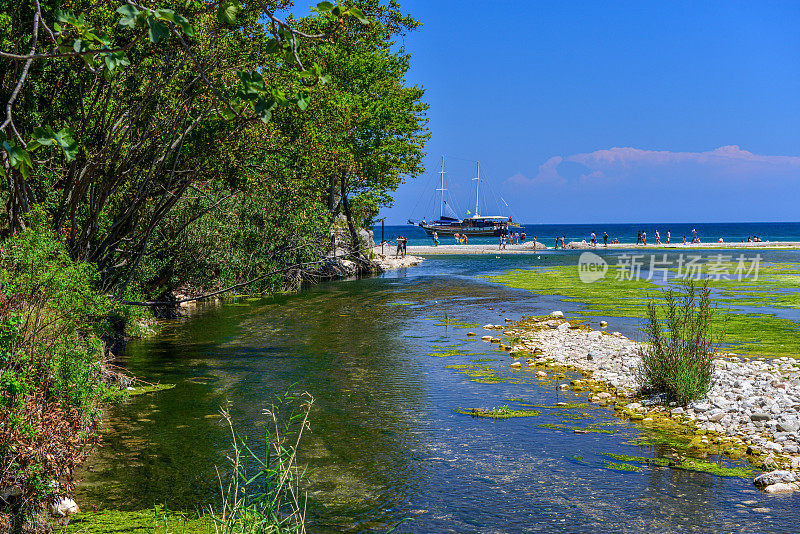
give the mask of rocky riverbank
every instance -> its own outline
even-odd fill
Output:
[[[566,367],[582,373],[587,379],[558,385],[562,389],[587,390],[590,402],[613,405],[618,415],[638,421],[643,425],[657,425],[664,420],[681,425],[693,437],[689,446],[699,453],[712,449],[721,451],[733,458],[745,457],[755,466],[768,472],[755,478],[755,484],[770,493],[795,491],[800,488],[800,375],[800,364],[792,358],[752,359],[731,354],[720,354],[715,361],[714,383],[707,398],[684,407],[665,405],[661,398],[640,398],[636,373],[639,362],[638,351],[641,345],[617,332],[607,332],[568,322],[559,311],[550,316],[528,318],[510,326],[486,325],[487,330],[503,329],[506,339],[502,344],[513,359],[510,367]],[[493,341],[492,336],[483,336],[484,341]],[[538,377],[546,377],[546,371],[541,370]]]

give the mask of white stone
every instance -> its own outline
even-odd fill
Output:
[[[55,517],[65,517],[80,512],[79,508],[76,502],[72,499],[68,497],[57,497],[51,504],[50,509],[51,515]]]
[[[765,487],[764,490],[767,493],[785,493],[792,492],[798,489],[796,484],[782,483],[776,483]]]

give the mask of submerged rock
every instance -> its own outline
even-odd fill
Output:
[[[776,483],[765,487],[764,490],[767,493],[787,493],[796,491],[798,488],[796,484],[782,483]]]

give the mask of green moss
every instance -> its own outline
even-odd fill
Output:
[[[460,414],[470,415],[474,417],[482,417],[498,419],[504,419],[522,417],[529,417],[541,415],[539,411],[533,410],[517,410],[509,408],[509,406],[505,405],[499,407],[487,410],[488,409],[477,408],[467,409],[459,408],[453,411]]]

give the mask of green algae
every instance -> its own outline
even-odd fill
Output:
[[[800,307],[800,275],[789,274],[793,269],[797,271],[797,264],[773,264],[767,267],[762,278],[761,273],[758,280],[710,280],[709,285],[717,291],[712,300],[716,306],[713,327],[719,341],[730,351],[744,354],[767,355],[800,355],[800,324],[768,313],[726,308],[725,304],[734,304],[738,307]],[[583,309],[575,313],[584,316],[645,318],[647,304],[652,301],[663,301],[663,288],[674,285],[675,281],[660,285],[648,280],[617,280],[611,271],[605,278],[589,284],[580,282],[577,264],[534,269],[516,269],[500,275],[486,275],[487,279],[507,286],[530,291],[539,294],[561,296],[565,302],[583,303]],[[525,324],[530,328],[549,328],[544,324],[548,318],[540,316]]]
[[[459,408],[454,410],[457,413],[466,415],[470,415],[474,417],[481,417],[497,419],[502,419],[538,416],[540,412],[533,410],[515,410],[506,405],[495,408],[491,409],[474,408],[470,409]]]
[[[715,462],[711,462],[692,458],[685,458],[678,463],[675,467],[681,469],[693,471],[703,472],[722,477],[731,477],[747,479],[752,479],[755,475],[755,471],[748,467],[725,467]]]
[[[738,466],[732,467],[721,465],[716,462],[687,457],[683,458],[673,459],[658,457],[642,457],[611,453],[601,453],[602,455],[619,461],[645,464],[697,472],[701,472],[722,477],[731,477],[747,479],[751,479],[755,474],[754,470],[745,466]]]
[[[537,407],[537,408],[560,409],[564,410],[569,409],[581,409],[586,408],[590,405],[587,403],[564,403],[562,404],[526,404],[525,406]]]
[[[477,364],[456,364],[444,366],[467,376],[471,381],[479,383],[492,384],[504,382],[514,384],[525,384],[529,381],[520,376],[501,376],[497,370],[489,366]],[[518,369],[517,373],[521,372]]]
[[[565,424],[542,423],[536,426],[546,429],[577,432],[582,433],[592,433],[615,434],[615,430],[597,428],[594,424],[587,427],[573,426]]]
[[[72,517],[68,525],[55,527],[54,531],[59,534],[215,534],[215,523],[212,518],[202,517],[194,517],[165,510],[159,506],[153,509],[137,511],[126,511],[106,510],[94,512],[82,512]]]
[[[138,386],[131,390],[127,390],[127,394],[130,396],[135,396],[167,390],[174,388],[176,384],[149,384],[151,385]]]
[[[445,349],[447,350],[435,351],[431,353],[430,352],[430,356],[439,357],[447,357],[459,355],[465,355],[468,353],[459,349]]]
[[[619,461],[628,462],[632,462],[662,466],[667,466],[674,465],[674,462],[666,458],[654,457],[646,457],[632,456],[621,454],[603,452],[599,454]]]
[[[634,472],[641,472],[642,470],[640,467],[626,463],[616,462],[609,462],[605,461],[603,466],[604,468],[613,470],[617,471]]]

